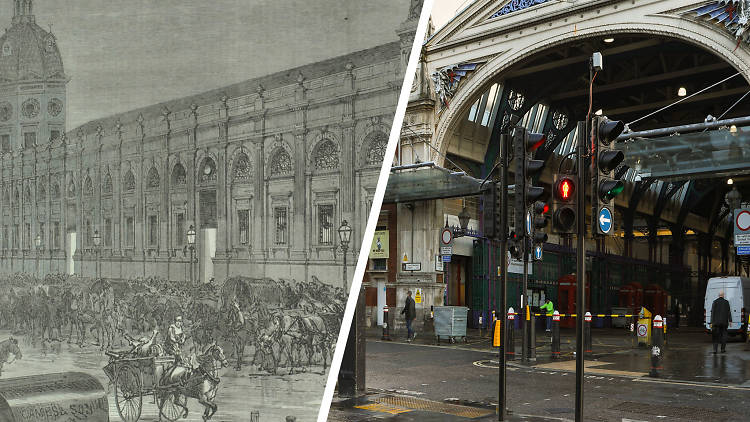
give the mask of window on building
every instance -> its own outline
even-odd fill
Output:
[[[50,139],[53,141],[58,140],[60,137],[60,131],[58,130],[51,130],[50,135]]]
[[[134,247],[135,230],[134,221],[134,217],[128,215],[125,219],[125,245],[128,247]]]
[[[36,146],[36,133],[34,132],[25,132],[24,135],[24,147],[27,148],[32,148]]]
[[[186,241],[185,218],[185,213],[178,213],[175,217],[175,235],[174,233],[175,238],[174,242],[175,246],[183,246]]]
[[[53,225],[53,234],[52,232],[53,239],[53,243],[52,243],[54,248],[57,249],[61,248],[60,235],[60,223],[58,222],[54,222]]]
[[[8,134],[2,134],[4,135],[0,135],[0,141],[2,149],[2,152],[10,152],[11,150],[11,144],[10,135]]]
[[[287,207],[275,207],[274,210],[275,232],[275,245],[287,245]]]
[[[238,213],[239,243],[246,246],[249,242],[249,210],[239,210]]]
[[[158,219],[156,215],[150,215],[148,218],[148,246],[156,246],[158,241]]]
[[[45,228],[45,223],[41,222],[40,221],[39,227],[39,231],[38,235],[40,238],[40,244],[39,246],[40,248],[44,247],[45,243],[46,231],[45,233],[46,226]]]
[[[373,270],[376,271],[387,271],[387,259],[385,258],[376,258],[372,260],[373,264]]]
[[[105,218],[104,221],[104,246],[109,247],[113,246],[112,245],[112,222],[111,218]]]
[[[19,248],[20,240],[20,227],[17,223],[14,226],[13,238],[12,242],[14,250]]]
[[[93,233],[90,220],[86,220],[85,225],[85,246],[93,246]]]
[[[8,249],[9,247],[9,229],[7,225],[5,225],[4,227],[3,225],[3,230],[2,245],[3,249]]]
[[[25,235],[23,240],[24,249],[28,250],[31,249],[31,224],[29,223],[25,223]]]
[[[333,245],[333,239],[334,227],[333,220],[333,205],[327,204],[318,206],[318,214],[319,236],[318,243],[322,245]]]

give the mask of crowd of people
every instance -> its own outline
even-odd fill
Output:
[[[345,295],[342,289],[330,286],[314,278],[310,281],[256,279],[233,277],[221,282],[214,280],[194,286],[154,277],[129,280],[95,279],[56,274],[48,275],[42,278],[23,273],[0,277],[0,328],[23,340],[24,345],[58,352],[66,342],[73,347],[97,347],[103,351],[121,350],[126,353],[176,355],[202,349],[213,342],[218,342],[228,349],[238,371],[245,364],[255,364],[259,369],[274,373],[284,368],[290,371],[304,371],[315,365],[328,366],[335,344],[345,304]]]

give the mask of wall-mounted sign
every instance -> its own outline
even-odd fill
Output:
[[[379,230],[374,232],[374,235],[370,253],[370,259],[380,259],[389,258],[389,230]]]
[[[402,263],[403,271],[421,271],[421,263]]]

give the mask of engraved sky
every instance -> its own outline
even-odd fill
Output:
[[[67,129],[71,130],[88,121],[144,106],[209,90],[278,71],[398,40],[395,30],[408,15],[409,0],[129,0],[36,0],[33,5],[37,23],[47,30],[50,24],[59,44],[67,75],[71,78],[68,88]],[[0,0],[0,26],[9,27],[13,13],[11,0]],[[393,14],[393,8],[402,10],[397,14]]]

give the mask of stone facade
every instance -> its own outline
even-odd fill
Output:
[[[347,255],[347,266],[354,266],[377,182],[403,77],[405,42],[395,42],[200,94],[93,121],[56,137],[41,132],[33,146],[15,143],[0,156],[0,272],[62,272],[116,278],[160,276],[175,280],[220,280],[232,275],[310,280],[313,276],[329,284],[342,285],[343,256],[337,230],[345,219],[353,229]],[[44,101],[53,94],[65,107],[64,86],[39,83],[37,95]],[[186,232],[193,225],[198,236],[194,248],[188,248]],[[7,81],[1,89],[20,90],[25,84]],[[400,28],[400,37],[414,36]]]

